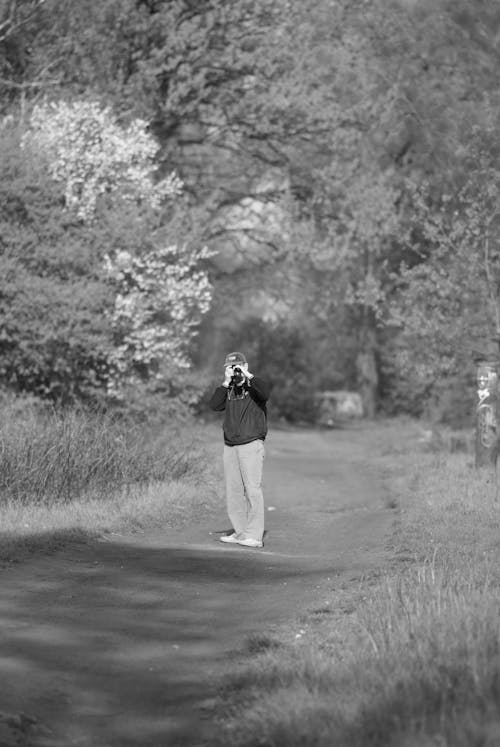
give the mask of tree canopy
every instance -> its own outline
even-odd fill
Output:
[[[84,312],[67,308],[68,318],[87,318],[89,349],[99,357],[100,346],[91,341],[114,307],[103,263],[104,255],[126,250],[130,267],[157,260],[156,251],[182,246],[209,274],[214,293],[193,310],[194,329],[201,323],[200,336],[186,335],[186,353],[196,365],[213,371],[230,339],[256,347],[252,329],[265,325],[265,350],[272,350],[272,336],[316,358],[308,385],[314,389],[341,385],[360,389],[369,413],[382,406],[419,412],[435,403],[438,389],[463,380],[478,350],[488,350],[500,332],[499,265],[496,235],[498,175],[496,134],[499,109],[500,8],[495,0],[317,0],[306,4],[297,0],[83,0],[76,5],[68,0],[0,2],[0,89],[3,121],[50,154],[49,170],[29,182],[26,169],[36,170],[25,151],[14,168],[12,159],[3,159],[2,257],[5,278],[15,262],[16,319],[30,318],[33,278],[52,284],[63,274],[68,305],[80,295],[67,289],[84,276],[70,263],[71,246],[76,246],[96,305]],[[104,141],[110,171],[88,174],[93,151],[86,140],[79,159],[61,171],[61,154],[73,140],[63,121],[77,121],[68,114],[93,108],[96,154]],[[0,363],[9,383],[18,364],[12,350],[23,323],[11,321]],[[150,198],[164,187],[176,197],[145,208],[134,189],[149,178]],[[125,161],[116,148],[111,159],[112,127],[120,138],[148,144],[148,153],[128,147]],[[135,196],[133,209],[123,203],[128,172]],[[82,211],[84,191],[97,202],[84,208],[97,213],[93,222]],[[71,217],[60,205],[72,195],[79,206]],[[59,113],[44,136],[41,125],[51,109]],[[105,364],[78,364],[79,369],[103,373]],[[61,196],[55,185],[72,179],[70,191]],[[41,239],[35,248],[23,235],[31,230]],[[153,314],[155,322],[168,327],[172,319]],[[9,309],[14,286],[9,285],[3,296]],[[34,271],[32,253],[47,269]],[[51,290],[43,290],[49,319]],[[140,158],[146,159],[149,168],[139,174]],[[56,234],[45,242],[47,226]]]

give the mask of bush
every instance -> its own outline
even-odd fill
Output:
[[[433,423],[446,425],[452,428],[469,428],[473,422],[476,394],[474,365],[472,360],[462,362],[462,367],[451,372],[444,372],[438,368],[434,369],[429,365],[424,366],[414,359],[410,350],[400,348],[397,343],[385,343],[380,361],[380,392],[382,409],[386,415],[392,416],[403,413],[418,417],[423,417]]]
[[[86,227],[63,209],[60,188],[47,176],[45,166],[21,148],[16,133],[0,130],[0,319],[0,376],[5,383],[17,392],[32,392],[39,396],[61,403],[93,398],[97,392],[105,387],[108,374],[108,351],[112,337],[112,329],[108,320],[110,307],[110,288],[103,279],[102,260],[99,237],[93,228]]]

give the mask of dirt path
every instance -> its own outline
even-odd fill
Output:
[[[394,518],[373,475],[363,468],[363,441],[353,432],[274,432],[266,443],[265,488],[267,532],[264,550],[251,550],[218,542],[218,532],[229,528],[224,510],[208,525],[194,522],[186,529],[145,535],[123,536],[71,548],[23,564],[1,574],[0,615],[0,664],[1,668],[0,747],[19,745],[34,747],[192,747],[209,743],[214,726],[199,705],[214,695],[211,677],[228,652],[241,646],[248,635],[281,623],[324,601],[338,575],[351,578],[385,562],[385,541]]]

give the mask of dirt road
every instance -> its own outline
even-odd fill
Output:
[[[1,680],[0,747],[71,747],[193,747],[209,743],[215,727],[199,705],[214,695],[212,677],[228,653],[242,645],[247,635],[268,629],[322,603],[339,575],[349,579],[385,562],[385,544],[394,517],[373,474],[363,467],[363,441],[353,432],[273,431],[266,443],[265,486],[267,531],[264,549],[254,550],[219,543],[219,532],[229,528],[221,500],[221,513],[207,524],[194,520],[187,529],[113,538],[65,549],[53,555],[31,560],[1,574],[0,615],[1,634],[0,650]]]

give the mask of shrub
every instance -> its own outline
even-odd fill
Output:
[[[18,392],[28,391],[51,400],[63,403],[90,398],[104,385],[108,375],[107,352],[111,337],[111,330],[106,311],[110,308],[109,287],[103,280],[102,260],[96,248],[95,234],[75,221],[62,209],[60,191],[46,175],[42,166],[31,161],[20,149],[16,133],[0,131],[0,376],[7,385]]]

